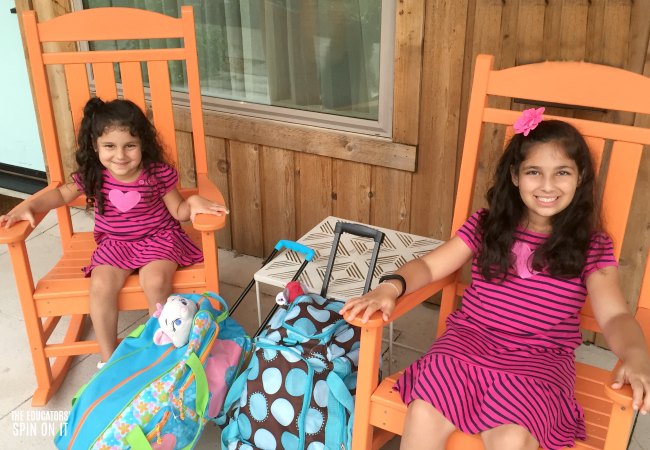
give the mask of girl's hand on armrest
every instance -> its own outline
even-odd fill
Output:
[[[615,376],[612,388],[619,389],[625,384],[629,383],[633,393],[632,405],[635,410],[639,410],[644,414],[650,413],[650,358],[642,330],[638,323],[630,313],[620,286],[618,270],[615,266],[608,266],[595,271],[588,276],[586,283],[594,315],[608,344],[616,356],[621,360],[622,364]]]
[[[31,208],[27,201],[23,201],[11,210],[11,211],[4,215],[0,216],[0,226],[4,225],[5,229],[11,227],[13,224],[24,220],[29,221],[31,226],[35,228],[35,220],[34,213]]]
[[[187,201],[190,211],[190,220],[194,220],[195,216],[198,214],[210,214],[220,216],[224,215],[229,214],[229,210],[223,205],[221,205],[198,195],[195,195],[188,197]]]
[[[75,183],[70,183],[54,188],[48,187],[25,200],[19,204],[8,213],[0,217],[0,226],[4,225],[7,229],[16,222],[24,220],[29,221],[33,229],[36,225],[36,214],[48,212],[52,209],[57,208],[66,204],[80,196],[81,192],[76,187]]]
[[[388,321],[390,316],[396,305],[396,296],[397,290],[383,283],[373,290],[362,296],[351,299],[346,303],[340,311],[340,314],[343,315],[348,312],[351,314],[345,319],[350,321],[360,315],[362,316],[362,322],[366,323],[372,315],[377,311],[382,311],[382,316],[384,321]]]
[[[633,409],[639,411],[644,415],[650,412],[650,361],[647,355],[642,354],[637,357],[630,357],[628,361],[624,362],[616,374],[612,388],[619,389],[625,384],[630,384],[633,395],[632,401]]]

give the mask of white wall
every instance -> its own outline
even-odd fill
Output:
[[[18,16],[9,12],[15,5],[13,0],[0,0],[0,163],[8,164],[41,171],[45,171],[40,139],[37,126],[32,98],[18,23]]]

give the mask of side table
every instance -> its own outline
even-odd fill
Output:
[[[333,268],[327,296],[334,299],[346,300],[362,294],[374,240],[344,233],[341,237],[336,261]],[[443,243],[442,241],[379,227],[372,227],[386,233],[381,246],[371,288],[377,285],[379,277],[386,273],[392,273],[405,263],[422,256]],[[297,241],[315,250],[315,257],[306,267],[299,279],[311,293],[319,293],[321,288],[333,240],[335,224],[339,221],[358,223],[332,216],[328,216]],[[282,289],[292,278],[302,263],[304,257],[291,250],[286,250],[254,274],[257,301],[258,321],[262,323],[260,304],[260,283],[276,286]],[[392,346],[395,345],[413,350],[420,350],[405,345],[393,342],[393,322],[389,328],[389,361],[392,361]]]

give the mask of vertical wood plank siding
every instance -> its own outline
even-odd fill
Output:
[[[305,150],[282,148],[250,133],[247,142],[236,141],[224,128],[224,120],[205,112],[210,176],[222,190],[231,210],[228,227],[219,234],[219,246],[255,256],[266,255],[278,239],[296,239],[327,215],[335,214],[341,217],[442,239],[449,237],[459,157],[462,148],[473,67],[476,55],[482,53],[495,54],[497,68],[549,60],[582,60],[619,67],[650,76],[650,0],[398,0],[396,10],[396,23],[393,143],[417,145],[417,164],[414,172],[386,168],[367,162],[344,161]],[[650,210],[647,206],[647,196],[650,191],[650,158],[646,150],[643,158],[621,260],[621,277],[628,300],[634,307],[642,273],[637,268],[642,266],[650,241]],[[485,193],[496,156],[504,142],[504,129],[495,127],[487,129],[483,139],[486,151],[479,167],[477,192]],[[590,118],[604,117],[612,121],[650,127],[650,118],[596,111],[569,111],[550,108],[554,114]],[[58,135],[64,147],[72,148],[73,137],[69,113],[63,109],[60,116],[64,130]],[[37,2],[41,17],[58,15],[64,12],[57,1]],[[178,145],[190,153],[190,136],[178,133]],[[66,87],[62,73],[53,77],[52,91]],[[183,181],[192,181],[184,169],[189,157],[180,160]],[[64,159],[66,168],[72,167],[72,150]],[[32,2],[18,1],[18,9],[30,6]],[[528,105],[514,104],[521,110]]]

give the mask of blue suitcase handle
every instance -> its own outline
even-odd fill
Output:
[[[304,255],[306,261],[312,261],[315,255],[315,251],[312,249],[304,245],[294,241],[284,240],[280,240],[274,248],[278,251],[282,250],[284,248],[300,253]]]
[[[273,250],[262,263],[262,268],[273,259],[276,254],[284,248],[291,250],[304,255],[304,261],[294,276],[292,281],[296,281],[308,263],[314,259],[315,255],[315,251],[312,249],[302,244],[288,240],[280,240],[275,246]],[[255,283],[254,277],[248,284],[230,310],[230,314],[231,316],[244,299]],[[265,322],[266,324],[277,306],[275,306]]]

